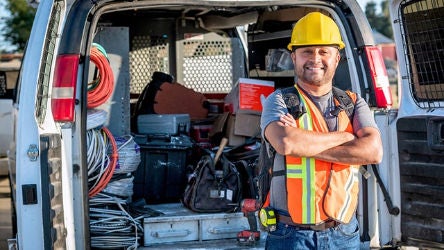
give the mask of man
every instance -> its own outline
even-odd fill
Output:
[[[380,135],[372,114],[366,102],[357,94],[346,92],[354,102],[353,118],[351,122],[345,111],[334,112],[338,103],[332,92],[332,82],[340,57],[339,50],[345,47],[336,24],[331,18],[318,12],[312,12],[299,20],[294,27],[288,49],[292,51],[291,55],[297,80],[295,87],[298,91],[300,102],[307,111],[296,120],[288,113],[281,91],[277,90],[264,101],[261,122],[262,134],[266,140],[277,152],[272,171],[284,170],[282,175],[278,176],[273,175],[267,204],[274,210],[277,220],[276,230],[269,232],[266,242],[266,249],[359,249],[360,244],[358,223],[355,214],[358,199],[359,183],[359,165],[378,163],[382,160],[382,145]]]

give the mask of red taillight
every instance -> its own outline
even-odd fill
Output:
[[[376,106],[379,108],[390,108],[392,105],[392,98],[390,86],[387,71],[383,60],[381,51],[377,47],[371,46],[363,48],[369,61],[370,68],[370,72],[373,86],[375,92]]]
[[[55,121],[60,122],[74,122],[74,111],[76,91],[76,85],[79,62],[79,55],[59,55],[56,62],[53,88],[52,91],[52,96],[51,104],[53,117]]]

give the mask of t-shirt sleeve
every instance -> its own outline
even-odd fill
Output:
[[[373,113],[364,99],[359,95],[357,95],[357,99],[355,105],[353,120],[353,129],[355,134],[359,129],[366,127],[373,127],[377,129],[378,129],[377,125],[375,121]]]
[[[275,121],[279,121],[281,115],[288,113],[288,109],[287,109],[280,90],[276,90],[265,99],[262,103],[262,110],[260,126],[261,126],[261,134],[264,139],[265,137],[264,132],[266,127],[272,122]]]

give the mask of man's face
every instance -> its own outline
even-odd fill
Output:
[[[291,55],[293,62],[295,66],[295,73],[298,77],[298,81],[303,83],[312,85],[321,86],[327,83],[331,83],[337,66],[340,58],[339,52],[336,47],[328,46],[311,46],[309,47],[305,47],[297,48]]]

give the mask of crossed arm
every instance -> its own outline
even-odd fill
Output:
[[[267,139],[280,155],[292,155],[298,157],[312,157],[331,162],[356,165],[373,164],[379,163],[382,159],[383,152],[382,148],[382,144],[379,132],[376,128],[370,127],[365,127],[357,131],[355,135],[347,132],[317,132],[304,130],[296,127],[295,120],[288,114],[281,117],[281,120],[270,123],[265,130],[265,135]]]

